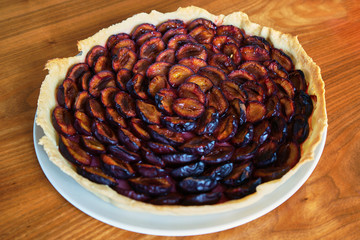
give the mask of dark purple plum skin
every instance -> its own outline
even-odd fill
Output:
[[[192,164],[183,166],[176,168],[171,171],[171,175],[175,178],[184,178],[192,176],[197,176],[201,174],[204,170],[205,168],[205,164],[202,162],[197,162]]]

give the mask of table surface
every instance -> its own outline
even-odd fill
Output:
[[[360,90],[360,4],[356,1],[294,1],[290,0],[274,1],[243,1],[221,0],[211,1],[206,0],[190,1],[112,1],[78,1],[62,0],[34,1],[6,0],[0,2],[0,79],[1,83],[0,108],[0,203],[0,239],[71,239],[75,238],[94,239],[175,239],[175,237],[159,237],[130,232],[110,226],[90,217],[68,203],[51,185],[40,168],[33,146],[33,123],[40,86],[47,72],[43,70],[47,60],[57,57],[73,56],[77,54],[76,42],[92,35],[102,28],[121,21],[139,12],[150,12],[153,8],[163,13],[193,4],[206,9],[214,14],[228,14],[235,11],[245,11],[252,21],[298,36],[301,43],[307,52],[322,69],[322,75],[326,85],[326,98],[329,127],[325,149],[317,167],[306,183],[287,201],[271,212],[247,224],[221,232],[199,236],[181,237],[177,239],[271,239],[300,239],[357,239],[360,233]]]

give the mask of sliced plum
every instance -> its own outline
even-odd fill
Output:
[[[173,116],[162,116],[161,119],[162,124],[168,128],[169,129],[176,132],[187,132],[191,131],[195,129],[197,125],[195,121],[190,119],[184,119],[179,117]]]
[[[139,100],[136,101],[137,110],[139,117],[145,122],[151,124],[160,124],[160,118],[162,115],[153,104],[147,103],[143,101]]]
[[[79,144],[78,142],[74,141],[69,138],[62,135],[60,135],[59,144],[59,150],[62,155],[68,160],[73,163],[77,165],[90,165],[94,157],[94,156],[89,153],[82,148]]]
[[[118,90],[116,87],[107,87],[102,90],[100,94],[101,98],[101,103],[102,101],[103,106],[108,107],[113,107],[115,106],[114,101],[114,97]]]
[[[74,82],[79,83],[79,79],[86,73],[90,71],[89,65],[88,65],[85,63],[77,63],[70,67],[68,71],[67,72],[65,79],[69,78],[73,80]]]
[[[286,122],[283,118],[276,116],[272,116],[274,117],[269,118],[269,120],[271,131],[270,139],[278,143],[284,142],[283,141],[287,135],[287,126]]]
[[[157,155],[154,153],[149,149],[143,146],[141,150],[144,162],[147,163],[158,166],[163,167],[165,166],[165,164],[163,160]]]
[[[214,132],[218,125],[219,121],[219,114],[215,108],[211,106],[207,108],[206,109],[202,117],[198,119],[197,127],[195,131],[198,135],[206,135],[204,134],[210,135]]]
[[[255,155],[257,148],[257,144],[252,142],[252,143],[246,145],[241,147],[236,148],[232,157],[232,160],[236,162],[240,161],[240,162],[252,159]]]
[[[247,38],[246,36],[245,43],[248,45],[258,45],[258,46],[263,48],[269,52],[271,52],[271,44],[262,37],[256,36],[248,36]]]
[[[224,45],[227,44],[232,43],[238,46],[238,43],[231,37],[224,35],[219,35],[215,37],[214,38],[212,42],[212,43],[216,49],[218,49],[220,51],[222,50]]]
[[[216,109],[220,116],[224,114],[227,110],[229,106],[229,104],[223,93],[219,88],[214,86],[214,87],[210,89],[206,96],[208,101],[207,103],[208,105],[213,107]]]
[[[132,70],[137,60],[137,56],[135,52],[128,48],[120,48],[117,53],[117,54],[112,60],[112,67],[115,72],[123,68],[130,70]]]
[[[192,162],[196,161],[199,157],[197,155],[182,153],[175,153],[173,154],[166,154],[161,156],[161,159],[168,165],[183,165]]]
[[[280,92],[281,90],[281,95],[279,96],[286,96],[292,99],[293,99],[295,94],[295,90],[293,85],[289,80],[284,78],[277,77],[272,79],[277,86],[279,90]]]
[[[253,177],[257,178],[261,178],[262,183],[263,182],[266,182],[277,179],[281,178],[284,175],[290,170],[290,167],[286,166],[282,167],[275,167],[259,168],[255,169],[254,174],[253,172]]]
[[[202,44],[205,43],[211,43],[216,33],[214,29],[206,27],[205,25],[198,25],[198,26],[192,29],[189,33],[189,35],[193,37],[196,41]]]
[[[128,81],[132,78],[132,74],[130,70],[125,68],[122,68],[121,70],[120,68],[116,75],[116,83],[117,87],[124,91],[126,90],[126,85]]]
[[[240,50],[242,57],[243,60],[248,61],[257,61],[261,62],[272,59],[268,51],[256,45],[249,45],[247,46],[241,47]]]
[[[175,100],[174,101],[172,107],[173,112],[179,116],[183,118],[190,119],[196,119],[198,118],[204,113],[205,109],[204,105],[196,99],[190,98],[186,97],[188,98],[179,98]]]
[[[147,68],[146,74],[147,78],[151,79],[155,77],[160,75],[167,76],[169,71],[172,66],[172,64],[167,62],[156,62],[154,63]]]
[[[145,42],[151,38],[157,37],[161,38],[162,36],[162,34],[158,31],[152,31],[145,33],[140,36],[136,39],[136,45],[139,46],[140,46]]]
[[[178,61],[184,58],[188,58],[193,57],[199,58],[205,60],[207,59],[207,55],[206,50],[202,45],[191,43],[187,43],[178,48],[178,49],[175,54],[176,58]]]
[[[92,72],[88,71],[89,72],[85,72],[80,78],[79,81],[79,85],[83,90],[87,91],[89,87],[89,82],[90,80],[93,76]]]
[[[246,113],[247,121],[250,122],[254,123],[259,121],[263,119],[265,117],[266,113],[266,109],[263,103],[262,103],[258,101],[248,101],[246,105]]]
[[[145,42],[143,44],[140,48],[139,51],[139,57],[142,58],[146,58],[152,60],[150,61],[154,61],[155,60],[157,55],[165,49],[165,44],[160,37],[153,37],[155,38],[151,38]]]
[[[136,97],[143,100],[147,100],[148,99],[147,88],[148,84],[147,79],[144,75],[140,74],[136,74],[134,77],[127,82],[126,87],[129,93],[133,94]]]
[[[141,156],[139,154],[132,152],[124,147],[125,146],[115,145],[111,145],[107,148],[109,153],[122,160],[130,163],[133,162],[138,162],[141,160]]]
[[[115,95],[114,99],[117,111],[123,116],[126,118],[135,117],[136,115],[136,106],[134,100],[128,93],[121,91],[120,91]]]
[[[278,49],[274,48],[272,48],[271,53],[271,58],[275,60],[280,63],[281,66],[288,72],[290,72],[294,70],[294,65],[290,57],[282,51]]]
[[[266,117],[269,118],[273,116],[277,116],[279,115],[281,110],[281,106],[279,98],[275,95],[273,95],[265,101],[266,113]]]
[[[239,147],[240,147],[244,146],[248,144],[252,141],[254,134],[254,129],[253,124],[252,124],[248,122],[238,128],[238,130],[234,136],[231,140],[231,143],[236,146]]]
[[[124,39],[119,41],[112,47],[111,52],[112,57],[121,55],[120,51],[122,50],[120,49],[126,49],[124,48],[131,50],[132,52],[136,52],[136,45],[134,41],[130,39]]]
[[[293,141],[297,142],[299,144],[303,143],[307,138],[309,134],[309,128],[308,119],[303,115],[295,115],[291,120],[289,128],[290,132],[291,135],[288,137],[291,137]]]
[[[178,63],[185,66],[189,67],[195,73],[197,73],[200,68],[207,66],[207,65],[206,61],[200,58],[194,57],[189,57],[187,58],[182,58]]]
[[[131,118],[129,124],[131,128],[132,132],[136,136],[143,140],[147,141],[151,138],[149,133],[145,130],[145,125],[142,120],[141,120],[137,118]]]
[[[183,205],[210,205],[218,203],[221,198],[222,195],[221,192],[208,192],[210,193],[205,193],[186,195],[186,196],[182,202]]]
[[[222,142],[230,140],[236,134],[238,127],[238,121],[236,116],[231,114],[228,114],[230,115],[224,117],[220,120],[218,125],[214,132],[214,135],[217,141]]]
[[[158,75],[151,79],[149,83],[147,92],[151,97],[155,97],[155,96],[161,89],[169,87],[168,86],[168,84],[166,76],[162,75]]]
[[[153,178],[158,177],[162,177],[166,176],[166,171],[162,168],[161,167],[149,164],[141,163],[137,163],[136,165],[137,171],[142,177]]]
[[[92,122],[91,118],[81,111],[76,111],[74,114],[74,128],[81,134],[88,136],[92,135],[91,129],[92,123]]]
[[[132,178],[128,180],[129,183],[133,188],[136,192],[142,193],[147,195],[154,196],[164,195],[170,192],[172,186],[170,182],[165,178],[158,177],[154,178],[146,177],[139,177],[137,178]]]
[[[239,99],[243,102],[245,102],[247,99],[247,94],[238,84],[233,81],[229,80],[225,80],[220,83],[220,87],[223,93],[228,101],[231,101],[235,99]]]
[[[111,128],[106,124],[97,120],[96,119],[93,123],[92,127],[92,131],[94,135],[101,143],[108,144],[117,144],[118,142],[118,140],[115,134]]]
[[[225,35],[230,37],[236,41],[238,45],[242,43],[244,39],[243,29],[242,31],[241,29],[231,25],[223,25],[218,27],[217,27],[216,31],[217,35]]]
[[[155,62],[165,62],[173,64],[175,63],[175,51],[172,49],[165,49],[164,51],[160,52],[156,58]]]
[[[124,118],[118,113],[116,109],[107,107],[105,110],[105,115],[108,122],[113,126],[118,127],[118,126],[121,127],[126,128],[127,126],[127,124]]]
[[[271,131],[271,126],[268,120],[266,119],[259,122],[254,125],[254,130],[253,141],[259,145],[263,143],[270,137]]]
[[[166,128],[163,128],[158,125],[148,125],[149,133],[150,133],[154,139],[162,143],[174,146],[180,145],[184,143],[186,141],[185,140],[182,134],[177,132],[172,131]]]
[[[265,77],[269,74],[268,73],[267,69],[258,62],[256,61],[249,61],[245,62],[239,66],[239,69],[243,69],[245,70],[254,76],[257,80]]]
[[[128,129],[124,128],[118,128],[117,133],[117,134],[119,141],[120,142],[131,151],[136,152],[140,149],[141,145],[141,140],[138,138],[131,132]]]
[[[115,76],[113,73],[113,72],[106,70],[99,72],[92,77],[89,82],[89,87],[88,92],[89,90],[90,95],[96,98],[100,96],[102,90],[108,87],[114,87],[116,86],[115,81]]]
[[[190,83],[194,83],[198,85],[200,87],[201,91],[205,93],[212,88],[213,84],[211,80],[206,77],[204,77],[200,75],[195,74],[186,79],[186,82]]]
[[[294,116],[295,112],[295,108],[294,101],[288,97],[285,96],[285,97],[280,98],[281,110],[282,113],[286,120],[288,121]]]
[[[95,137],[91,136],[81,136],[81,139],[80,137],[83,146],[84,146],[86,150],[93,154],[104,154],[106,151],[106,149],[104,145],[98,141]]]
[[[235,165],[231,162],[230,162],[223,164],[214,168],[208,168],[208,169],[204,174],[205,176],[209,176],[209,177],[218,181],[222,180],[223,179],[229,175],[232,171],[233,169],[233,165]]]
[[[157,154],[169,154],[176,153],[177,151],[174,147],[170,145],[157,142],[149,141],[147,144],[147,145],[152,151],[153,152]]]
[[[286,70],[275,60],[270,60],[272,61],[267,61],[262,64],[268,68],[266,69],[270,70],[270,76],[274,77],[278,76],[284,78],[288,78],[288,74]]]
[[[156,93],[155,97],[155,101],[158,109],[166,114],[170,115],[174,114],[173,113],[172,107],[174,100],[178,98],[176,90],[172,89],[163,88]]]
[[[170,193],[164,196],[161,196],[153,198],[150,201],[151,204],[158,205],[177,205],[181,202],[183,197],[181,194],[177,193]]]
[[[216,180],[206,176],[200,176],[196,177],[188,177],[180,181],[178,185],[179,185],[180,188],[186,192],[191,193],[209,192],[210,191],[214,188],[215,188],[217,184],[218,184]]]
[[[129,39],[131,38],[129,34],[125,33],[118,33],[120,34],[115,34],[110,36],[107,40],[106,45],[107,49],[110,50],[121,40],[125,39]]]
[[[234,188],[230,188],[225,191],[224,193],[228,199],[239,199],[244,197],[255,192],[256,191],[256,187],[262,183],[261,178],[255,178],[257,179],[252,179],[245,183],[240,185],[240,186]]]
[[[131,33],[132,39],[137,39],[137,38],[145,33],[157,30],[155,26],[152,24],[147,23],[143,23],[134,28],[132,32]]]
[[[170,29],[183,28],[185,27],[185,23],[182,20],[178,19],[171,19],[162,23],[157,26],[157,30],[163,34]]]
[[[132,166],[127,162],[120,159],[110,154],[102,154],[101,157],[102,162],[102,166],[105,172],[109,175],[115,178],[119,179],[127,179],[131,177],[134,177],[136,173]]]
[[[52,123],[55,129],[58,133],[63,134],[67,136],[75,135],[77,132],[73,124],[74,124],[74,120],[72,114],[66,109],[65,108],[60,106],[56,106],[52,114]]]
[[[105,115],[105,110],[101,103],[97,100],[93,98],[90,98],[87,103],[86,108],[88,115],[100,121],[104,121],[106,120]]]
[[[177,34],[179,35],[174,35],[173,37],[169,39],[168,44],[167,44],[169,49],[174,49],[176,51],[178,48],[187,43],[197,43],[196,40],[189,35],[187,34]]]
[[[117,183],[115,179],[105,174],[104,174],[102,170],[96,167],[82,166],[76,168],[78,174],[88,179],[93,182],[106,185],[113,187],[117,185]]]
[[[108,52],[106,48],[102,46],[98,45],[97,45],[90,49],[85,58],[85,63],[91,68],[93,68],[94,64],[96,61],[100,56],[104,56],[108,55]]]
[[[179,28],[173,28],[168,30],[163,34],[162,38],[165,43],[169,43],[168,42],[173,36],[183,34],[181,35],[186,35],[188,33],[187,29],[182,27],[177,27]]]
[[[205,168],[205,164],[202,162],[196,162],[191,164],[182,166],[177,168],[174,168],[171,172],[171,176],[175,178],[182,178],[198,176],[203,173],[203,172]]]
[[[296,91],[294,99],[295,105],[295,113],[298,114],[302,114],[309,118],[311,115],[313,111],[313,103],[311,98],[308,94],[303,91],[299,90],[301,91]]]
[[[200,155],[205,155],[211,152],[215,145],[215,140],[211,138],[203,136],[196,136],[187,141],[182,145],[178,148],[182,151],[189,154]]]
[[[240,70],[235,70],[228,74],[228,78],[234,82],[240,85],[248,81],[255,81],[256,79],[254,75],[253,75],[249,72],[244,69],[238,69]]]
[[[206,28],[215,30],[216,29],[216,25],[211,21],[207,19],[203,18],[199,18],[192,20],[188,25],[187,27],[189,31],[193,30],[196,27],[200,25],[204,25]]]
[[[211,80],[214,85],[217,86],[223,81],[226,80],[226,75],[222,69],[212,66],[206,66],[201,68],[200,68],[197,73],[198,74],[202,76],[206,77]]]
[[[306,91],[307,87],[307,86],[304,73],[300,70],[295,70],[289,73],[289,79],[292,83],[293,84],[295,89],[297,90]]]
[[[237,116],[238,121],[238,125],[243,125],[245,123],[246,119],[246,104],[242,101],[239,99],[237,98],[233,100],[230,103],[231,106]]]
[[[248,102],[249,101],[256,101],[263,102],[265,98],[265,92],[263,88],[260,84],[255,81],[250,81],[243,83],[241,87],[246,93]]]
[[[239,48],[237,47],[235,43],[230,42],[225,44],[224,44],[222,48],[222,52],[226,55],[230,57],[230,58],[233,62],[235,65],[239,65],[241,61],[241,56]]]
[[[69,78],[65,79],[59,87],[58,86],[56,97],[57,97],[57,101],[59,105],[64,107],[67,109],[72,109],[79,91],[75,81]]]
[[[193,70],[190,68],[184,65],[176,64],[171,67],[169,71],[169,75],[168,79],[169,83],[172,87],[177,87],[183,83],[188,77],[194,74]]]
[[[148,68],[152,63],[152,61],[148,59],[144,58],[143,59],[139,59],[134,65],[132,71],[135,74],[139,74],[146,75],[146,72]]]
[[[107,56],[99,56],[94,64],[93,69],[94,72],[97,73],[106,70],[112,70],[112,63],[109,57]]]
[[[204,93],[201,89],[200,86],[194,83],[189,82],[185,82],[178,87],[178,96],[181,98],[192,98],[197,100],[203,104],[205,104],[206,98],[205,94]]]
[[[254,165],[250,162],[246,162],[244,163],[243,163],[238,166],[234,167],[234,168],[230,175],[227,176],[222,182],[227,185],[230,186],[235,187],[240,185],[247,181],[252,175],[254,169]]]
[[[301,153],[300,146],[296,143],[291,141],[285,144],[281,145],[277,153],[278,157],[277,165],[282,167],[285,168],[292,168],[299,162]]]
[[[228,74],[232,71],[235,70],[235,66],[230,57],[224,54],[218,53],[220,54],[215,54],[209,58],[209,65],[217,67],[224,71],[227,75]]]
[[[254,163],[256,167],[260,167],[261,168],[269,166],[277,160],[277,157],[276,152],[278,147],[278,143],[274,141],[266,141],[258,147],[256,156],[254,159]]]
[[[276,94],[278,90],[278,89],[274,81],[267,77],[260,79],[257,82],[263,87],[266,97],[271,97],[271,96]]]
[[[234,147],[230,145],[226,146],[224,146],[218,145],[213,148],[212,151],[205,155],[201,157],[201,161],[207,164],[219,164],[227,161],[231,158],[234,151]]]

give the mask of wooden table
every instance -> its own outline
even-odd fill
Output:
[[[276,1],[245,1],[215,0],[184,1],[180,4],[176,1],[103,1],[75,1],[65,0],[33,1],[7,0],[0,2],[0,79],[1,83],[0,106],[0,154],[0,239],[147,239],[175,239],[175,237],[159,237],[130,232],[110,226],[90,217],[71,205],[50,184],[41,169],[34,151],[33,138],[33,125],[40,85],[47,72],[42,70],[47,60],[57,57],[73,56],[77,54],[76,42],[94,34],[100,29],[121,21],[139,12],[149,12],[153,9],[163,12],[174,11],[180,6],[195,4],[206,9],[215,14],[228,14],[234,11],[245,11],[253,21],[298,36],[306,51],[322,69],[322,75],[326,85],[326,96],[329,124],[326,145],[319,163],[312,175],[296,194],[280,206],[266,215],[244,225],[215,234],[178,238],[180,239],[359,239],[360,233],[360,82],[360,5],[358,1],[294,1],[290,0]]]

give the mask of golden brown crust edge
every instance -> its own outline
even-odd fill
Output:
[[[314,159],[314,150],[319,145],[322,136],[327,126],[327,118],[325,104],[325,96],[324,83],[321,77],[320,69],[306,53],[296,37],[250,22],[248,16],[240,11],[226,16],[222,15],[216,16],[203,9],[194,6],[185,8],[180,8],[176,11],[164,14],[153,10],[150,14],[141,13],[100,31],[93,36],[79,42],[78,47],[82,54],[74,57],[50,60],[45,66],[49,72],[41,86],[38,102],[38,108],[36,122],[44,131],[45,136],[40,139],[39,144],[43,145],[44,149],[52,162],[81,185],[104,200],[120,208],[128,210],[140,211],[158,214],[187,215],[197,215],[223,212],[240,208],[247,206],[257,201],[267,194],[271,192],[289,178],[306,162]],[[55,93],[57,87],[64,78],[68,68],[75,63],[83,62],[88,51],[95,45],[104,45],[109,35],[121,32],[131,32],[132,28],[139,24],[146,22],[156,24],[169,19],[176,18],[187,21],[201,17],[206,18],[218,24],[231,24],[244,29],[248,34],[261,36],[271,41],[276,48],[280,48],[293,58],[295,67],[303,71],[309,84],[309,94],[317,96],[317,100],[311,120],[311,133],[303,145],[301,161],[281,179],[262,184],[257,188],[257,192],[242,199],[229,201],[221,204],[200,206],[159,206],[133,200],[117,193],[107,186],[94,183],[76,173],[74,167],[58,152],[58,141],[57,134],[51,123],[51,113],[56,104]]]

